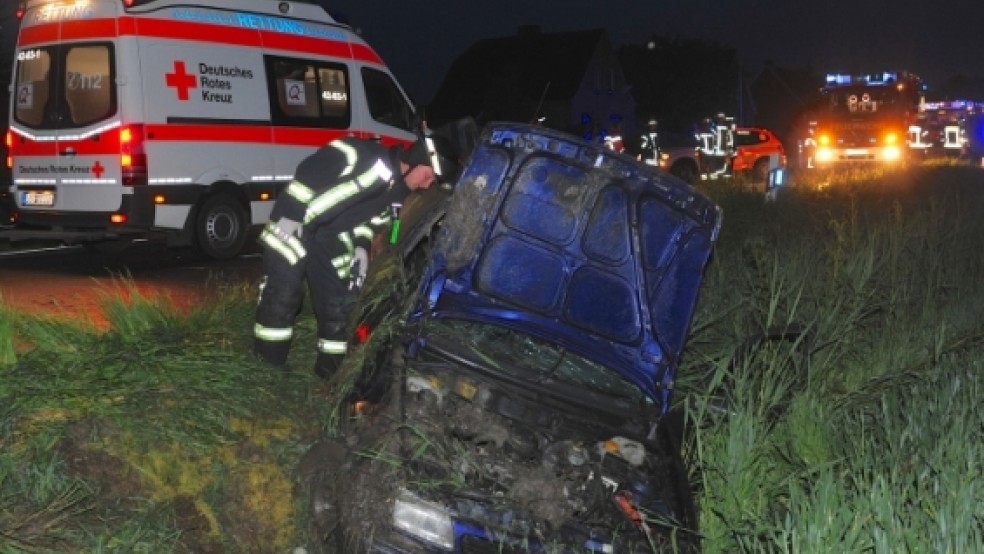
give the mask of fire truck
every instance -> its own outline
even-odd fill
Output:
[[[821,100],[810,124],[810,137],[806,138],[808,161],[807,167],[826,168],[853,163],[892,165],[904,163],[908,155],[907,136],[909,123],[918,111],[925,88],[922,79],[908,72],[883,72],[874,74],[827,74],[821,93]]]
[[[969,144],[968,127],[970,122],[975,121],[978,115],[984,113],[984,103],[965,99],[926,101],[920,105],[919,110],[908,129],[908,142],[911,152],[925,158],[939,157],[962,158],[967,157]]]

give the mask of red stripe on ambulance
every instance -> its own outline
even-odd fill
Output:
[[[260,31],[223,25],[130,16],[113,19],[94,19],[63,26],[59,37],[59,24],[44,24],[26,27],[21,31],[20,46],[30,46],[60,40],[90,40],[109,39],[121,36],[144,36],[207,43],[214,42],[214,33],[222,33],[222,42],[249,47],[262,47],[287,51],[350,58],[367,63],[383,65],[383,59],[368,45],[355,43],[350,46],[348,42],[321,38],[307,37],[271,31]]]
[[[346,25],[336,22],[321,6],[305,1],[254,1],[247,8],[241,0],[28,0],[20,29],[12,84],[9,161],[11,168],[10,196],[15,200],[22,232],[29,226],[34,238],[56,239],[66,232],[74,242],[164,233],[170,246],[197,246],[207,257],[226,258],[238,254],[249,232],[267,221],[278,189],[309,153],[339,137],[352,136],[377,140],[386,146],[414,141],[415,109],[379,55]]]

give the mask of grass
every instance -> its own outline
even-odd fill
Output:
[[[315,379],[306,372],[279,372],[252,360],[248,340],[254,300],[245,294],[230,296],[183,315],[165,302],[146,301],[134,290],[125,295],[131,300],[106,299],[110,330],[102,334],[91,327],[46,318],[18,317],[6,310],[0,317],[0,328],[5,330],[0,400],[0,552],[112,552],[221,551],[284,552],[301,543],[294,489],[296,460],[319,435],[324,414]],[[24,343],[15,353],[13,343]]]
[[[984,419],[977,408],[984,343],[984,296],[979,289],[984,267],[980,242],[984,232],[984,174],[974,168],[929,166],[906,172],[856,176],[850,182],[795,186],[770,203],[761,196],[726,190],[710,191],[724,207],[725,225],[703,289],[679,389],[678,402],[688,407],[694,431],[689,453],[701,507],[701,528],[706,552],[984,552],[984,500],[981,467]],[[804,330],[792,339],[755,341],[752,351],[738,360],[733,355],[749,336],[784,327]]]
[[[984,173],[972,167],[939,164],[898,172],[857,172],[848,178],[799,176],[771,202],[760,192],[715,182],[706,190],[724,209],[724,225],[702,289],[674,399],[690,424],[686,450],[698,503],[704,552],[913,552],[984,552],[984,413],[978,408],[984,355],[984,296],[979,289],[984,276]],[[0,307],[0,552],[281,552],[310,544],[304,491],[298,489],[298,460],[311,442],[332,429],[340,395],[310,375],[311,349],[295,348],[289,365],[304,370],[282,373],[254,361],[249,352],[254,300],[252,291],[233,291],[184,315],[165,301],[148,301],[135,292],[106,300],[110,329],[11,312]],[[301,341],[313,344],[314,323],[308,314],[300,321]]]

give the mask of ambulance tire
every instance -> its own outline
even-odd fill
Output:
[[[246,241],[248,231],[246,211],[240,203],[231,195],[219,193],[205,199],[197,211],[195,222],[195,235],[197,248],[204,255],[212,259],[231,259],[240,253]]]

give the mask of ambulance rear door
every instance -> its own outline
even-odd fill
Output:
[[[11,107],[13,199],[21,213],[20,221],[28,223],[44,213],[74,218],[79,226],[108,226],[106,214],[121,209],[123,193],[121,181],[117,71],[117,2],[92,1],[82,4],[31,3],[23,19],[17,45]]]

